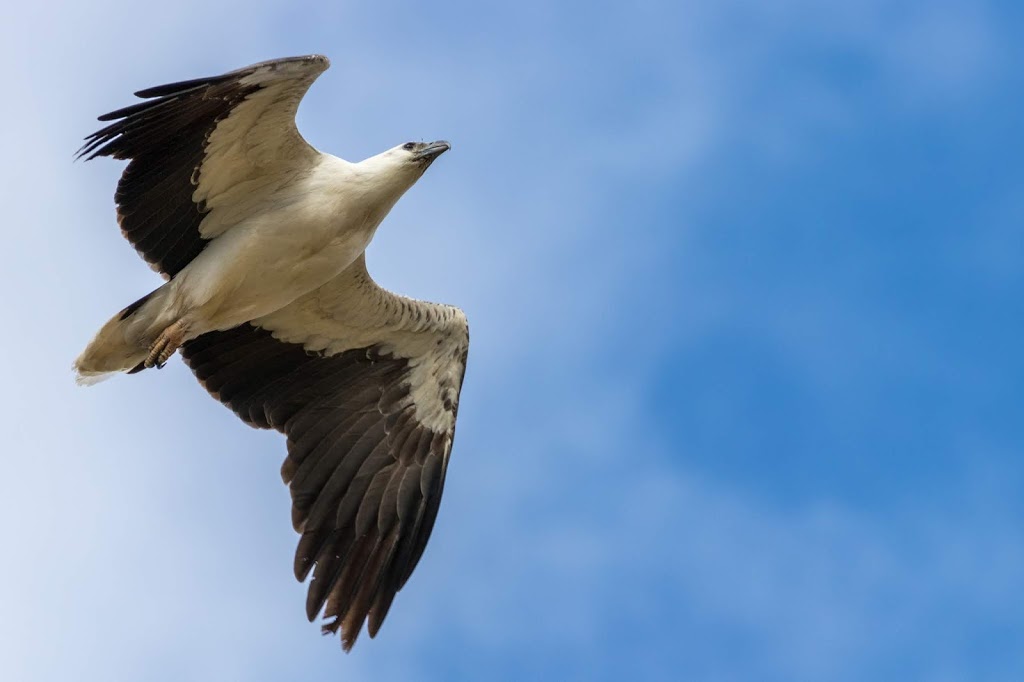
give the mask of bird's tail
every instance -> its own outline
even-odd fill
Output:
[[[122,310],[105,324],[74,363],[73,367],[77,375],[75,380],[82,385],[90,385],[102,381],[117,372],[131,371],[141,366],[149,353],[149,349],[159,333],[169,324],[164,318],[169,285],[165,284]]]

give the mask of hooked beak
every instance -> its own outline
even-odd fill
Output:
[[[441,140],[432,142],[427,145],[416,154],[416,159],[424,161],[432,161],[452,147],[448,141]]]

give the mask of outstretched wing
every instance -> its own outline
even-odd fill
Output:
[[[468,351],[468,328],[464,314],[456,308],[404,298],[381,289],[368,277],[362,257],[346,271],[324,286],[271,315],[229,331],[208,333],[184,345],[183,358],[206,388],[252,426],[277,429],[287,435],[288,454],[281,471],[293,499],[292,521],[301,536],[295,558],[294,573],[301,582],[313,570],[307,601],[307,615],[311,621],[324,609],[324,632],[340,632],[344,648],[350,650],[367,618],[370,637],[376,635],[397,591],[405,584],[422,554],[436,518],[453,440],[459,397]]]
[[[316,55],[263,62],[219,76],[180,82],[146,89],[134,94],[148,100],[101,116],[99,121],[116,121],[88,137],[78,156],[90,159],[101,156],[130,160],[116,190],[117,216],[123,233],[144,259],[169,278],[174,276],[202,251],[207,242],[231,226],[234,206],[266,193],[316,162],[319,153],[305,142],[296,129],[294,119],[299,102],[315,79],[330,65],[326,57]]]

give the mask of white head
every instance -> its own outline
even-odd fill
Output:
[[[450,148],[450,142],[441,140],[432,142],[408,142],[389,149],[358,164],[359,169],[366,174],[375,189],[395,201],[411,187],[415,184],[434,160]]]

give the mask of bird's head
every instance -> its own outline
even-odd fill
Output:
[[[389,154],[393,153],[397,164],[415,170],[422,174],[438,156],[449,150],[451,146],[449,142],[444,140],[430,142],[407,142],[392,149],[387,152]]]
[[[373,193],[383,192],[388,199],[395,201],[406,191],[415,184],[434,160],[450,148],[450,142],[441,140],[432,142],[406,142],[367,159],[357,164],[370,186],[374,188]]]
[[[390,177],[399,182],[407,182],[409,187],[415,183],[436,158],[450,149],[450,143],[443,140],[431,142],[407,142],[387,150],[362,162],[376,173]]]

